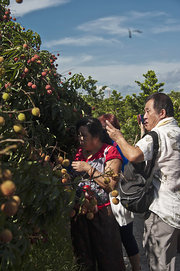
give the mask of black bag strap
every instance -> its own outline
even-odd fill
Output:
[[[152,137],[153,141],[153,155],[152,160],[148,161],[145,169],[146,177],[147,178],[149,178],[151,174],[153,167],[154,167],[156,158],[158,153],[159,145],[158,139],[158,135],[155,131],[151,131],[146,135],[150,135]]]

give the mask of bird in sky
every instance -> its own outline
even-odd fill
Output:
[[[135,32],[140,34],[143,33],[141,30],[136,29],[132,30],[128,29],[129,37],[130,38],[132,38],[132,32]]]

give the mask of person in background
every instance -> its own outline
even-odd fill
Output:
[[[120,148],[115,141],[112,140],[109,136],[106,131],[106,120],[108,120],[112,125],[118,129],[120,129],[120,125],[118,120],[116,116],[113,114],[108,113],[106,114],[101,115],[98,119],[99,119],[102,125],[104,130],[104,134],[105,140],[108,144],[115,146],[119,152],[123,160],[122,166],[121,170],[124,171],[124,166],[128,163],[128,159],[124,156]]]
[[[128,255],[132,268],[133,271],[139,271],[140,269],[140,262],[139,251],[137,243],[133,234],[133,220],[134,216],[133,213],[124,208],[120,202],[119,203],[118,205],[113,205],[112,200],[111,193],[109,194],[111,203],[111,207],[116,219],[119,224],[119,229],[123,246],[125,247],[127,255]],[[115,146],[121,155],[122,159],[123,159],[122,170],[123,172],[124,166],[124,165],[128,163],[128,159],[122,154],[121,150],[117,144],[117,143],[112,140],[107,133],[105,128],[106,126],[106,120],[108,120],[116,129],[120,129],[120,126],[118,120],[115,115],[111,114],[103,114],[98,118],[100,121],[103,127],[104,131],[105,141],[109,144]],[[118,183],[115,188],[116,189],[118,190]]]
[[[97,267],[99,271],[110,271],[114,270],[121,271],[125,271],[122,249],[121,237],[119,233],[118,224],[112,212],[109,197],[109,192],[114,189],[116,182],[112,177],[108,177],[108,182],[105,182],[105,178],[103,174],[108,171],[113,171],[116,175],[121,169],[122,159],[119,153],[115,147],[104,143],[103,129],[99,120],[91,117],[87,117],[81,119],[76,125],[80,147],[77,151],[74,161],[72,163],[73,168],[82,179],[78,185],[74,210],[75,214],[71,219],[71,234],[74,251],[77,261],[81,265],[83,265],[83,270],[90,271],[95,271]],[[84,192],[86,206],[82,206],[78,205],[78,201],[83,195]],[[92,214],[92,206],[91,202],[92,198],[97,207]],[[87,208],[91,208],[91,212],[88,212]]]
[[[177,122],[174,118],[174,114],[173,103],[169,96],[163,93],[154,93],[148,97],[145,104],[144,127],[147,131],[155,131],[158,135],[159,145],[159,149],[153,173],[154,199],[149,208],[150,212],[149,219],[145,220],[144,237],[144,247],[145,247],[149,265],[151,271],[163,271],[167,270],[171,271],[175,271],[175,263],[178,244],[178,241],[180,237],[180,128]],[[115,128],[110,122],[106,121],[106,128],[109,135],[117,143],[128,160],[134,163],[151,160],[153,153],[153,141],[150,135],[146,134],[143,138],[139,140],[135,146],[131,146],[124,138],[120,130]]]

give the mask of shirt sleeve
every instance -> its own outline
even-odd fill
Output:
[[[105,162],[106,162],[113,159],[120,159],[122,162],[122,158],[116,147],[112,146],[110,146],[106,154],[106,157]]]
[[[147,135],[145,136],[137,142],[135,146],[140,148],[144,155],[144,161],[152,160],[153,156],[153,140],[151,136],[149,135]]]
[[[79,148],[76,153],[74,157],[74,161],[82,161],[83,159],[82,150],[83,149]]]

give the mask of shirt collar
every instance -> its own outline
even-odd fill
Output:
[[[171,123],[176,120],[173,118],[175,117],[169,117],[165,118],[159,121],[157,125],[154,127],[158,127],[163,126],[167,124]]]

